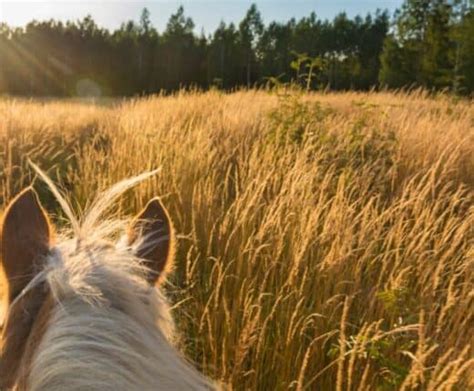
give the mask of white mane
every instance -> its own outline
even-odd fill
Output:
[[[184,359],[173,347],[173,325],[168,306],[158,288],[151,288],[144,278],[146,270],[142,261],[134,256],[132,250],[124,245],[111,245],[110,238],[114,238],[124,227],[121,221],[97,223],[112,200],[136,183],[154,173],[150,173],[118,184],[98,200],[80,224],[72,215],[71,210],[56,189],[52,187],[62,206],[71,221],[72,231],[61,233],[47,260],[45,269],[30,283],[26,290],[42,281],[46,281],[55,303],[44,335],[33,357],[28,382],[31,391],[80,390],[178,390],[209,389],[214,387],[193,368]]]

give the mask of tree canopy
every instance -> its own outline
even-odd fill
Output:
[[[212,35],[196,34],[194,23],[181,6],[170,18],[164,31],[160,33],[152,24],[150,12],[145,8],[138,22],[126,21],[115,32],[102,28],[89,16],[77,21],[33,21],[23,28],[13,28],[0,23],[0,93],[35,96],[71,96],[92,95],[127,96],[155,93],[189,87],[208,88],[212,86],[227,89],[264,85],[270,78],[285,82],[305,80],[306,88],[327,88],[337,90],[356,89],[365,90],[382,85],[395,88],[416,85],[434,89],[447,88],[457,92],[472,93],[474,85],[474,16],[472,0],[406,0],[391,20],[386,10],[352,18],[341,12],[332,21],[322,20],[314,13],[300,19],[264,24],[258,8],[253,4],[239,25],[221,23]]]
[[[406,0],[395,16],[392,30],[385,40],[384,48],[381,60],[380,82],[390,87],[421,86],[431,89],[450,89],[456,92],[472,93],[474,86],[473,74],[474,64],[474,0]]]

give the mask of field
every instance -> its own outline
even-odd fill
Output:
[[[2,208],[22,188],[34,182],[44,204],[60,225],[64,223],[55,200],[27,163],[28,158],[47,171],[68,195],[77,211],[82,210],[97,192],[118,181],[161,166],[161,173],[124,196],[115,212],[125,216],[133,213],[154,195],[160,195],[172,218],[179,237],[174,272],[165,290],[173,303],[183,352],[208,375],[237,390],[465,390],[474,388],[474,109],[472,102],[443,95],[429,96],[425,92],[312,94],[281,90],[275,92],[189,93],[102,103],[0,99],[0,195]]]

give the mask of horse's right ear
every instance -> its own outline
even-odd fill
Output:
[[[160,282],[172,266],[174,239],[174,235],[172,223],[166,210],[158,198],[153,198],[146,206],[135,218],[132,222],[128,235],[128,244],[137,246],[135,251],[137,256],[145,260],[150,272],[146,280],[152,285]]]
[[[28,188],[23,191],[9,204],[3,218],[0,244],[1,248],[1,263],[8,285],[8,298],[10,302],[23,290],[41,268],[40,262],[43,261],[50,248],[51,232],[49,221],[39,202],[35,192],[32,188]]]

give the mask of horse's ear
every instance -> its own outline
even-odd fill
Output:
[[[42,208],[35,192],[32,188],[28,188],[23,191],[9,204],[3,218],[0,244],[2,258],[1,262],[8,285],[9,301],[13,300],[26,286],[41,268],[41,263],[48,252],[50,248],[51,234],[51,230],[48,218]]]
[[[147,277],[148,282],[153,285],[162,280],[166,273],[171,269],[172,265],[174,238],[172,223],[166,210],[158,198],[153,198],[146,206],[135,218],[132,222],[128,235],[128,242],[131,246],[137,242],[136,255],[141,258],[146,260],[150,273]]]

